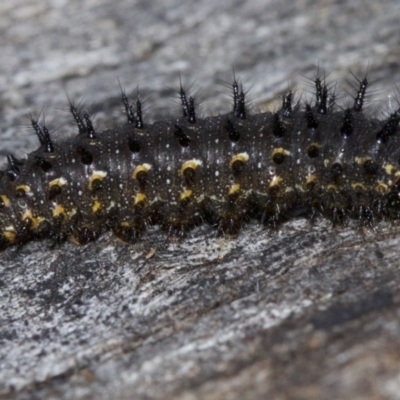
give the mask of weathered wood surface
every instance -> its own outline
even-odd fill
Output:
[[[323,221],[313,226],[300,219],[271,232],[251,225],[236,239],[216,238],[204,227],[183,243],[164,243],[158,232],[151,232],[140,245],[127,247],[106,234],[98,242],[79,248],[67,243],[53,250],[44,243],[35,243],[0,253],[0,398],[11,398],[221,399],[400,399],[400,284],[399,227],[378,226],[374,233],[351,228],[336,230]],[[26,129],[28,110],[38,114],[44,107],[49,125],[61,136],[72,131],[67,116],[65,89],[71,98],[84,101],[97,114],[97,126],[111,126],[124,118],[120,110],[117,77],[128,91],[140,86],[152,118],[178,112],[172,98],[180,74],[188,84],[195,82],[204,113],[229,110],[229,93],[219,81],[231,81],[231,66],[246,82],[256,103],[268,103],[289,86],[304,86],[305,77],[314,77],[316,63],[324,67],[332,81],[369,69],[371,79],[379,79],[373,99],[386,97],[400,81],[398,27],[400,4],[396,1],[311,1],[292,2],[270,1],[239,2],[121,1],[114,5],[105,0],[87,2],[3,0],[0,6],[1,56],[0,61],[1,153],[15,152],[19,157],[37,146],[35,137]]]

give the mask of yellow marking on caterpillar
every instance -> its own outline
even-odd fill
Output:
[[[238,192],[239,190],[240,192],[240,184],[235,184],[233,185],[229,188],[229,190],[228,195],[232,195]]]
[[[183,191],[180,195],[180,199],[181,201],[186,199],[192,196],[192,190],[187,190]]]
[[[58,204],[52,209],[52,215],[55,219],[56,218],[60,216],[62,216],[65,220],[66,218],[66,211],[64,207],[62,205]]]
[[[328,184],[326,188],[328,189],[326,190],[333,190],[337,191],[337,186],[334,184]]]
[[[396,168],[393,164],[385,164],[383,167],[386,173],[386,174],[390,175],[396,172],[397,169]]]
[[[366,190],[365,186],[361,183],[357,182],[353,183],[352,182],[351,187],[355,190],[360,190],[358,189],[365,190]]]
[[[101,209],[102,208],[102,204],[99,200],[95,200],[93,203],[91,208],[93,213],[95,213]]]
[[[5,195],[0,195],[0,198],[3,202],[5,207],[9,207],[10,206],[10,202],[9,198]]]
[[[8,226],[10,227],[7,227],[3,230],[2,231],[3,236],[11,243],[15,240],[16,235],[15,228],[12,226]]]
[[[147,196],[146,195],[142,193],[139,193],[135,196],[134,201],[134,205],[136,205],[140,203],[144,203],[147,199]]]
[[[229,163],[229,167],[232,169],[234,162],[239,161],[244,163],[248,161],[249,160],[249,156],[248,153],[244,152],[245,153],[240,153],[232,156],[232,157]]]
[[[33,215],[31,210],[26,210],[21,216],[21,220],[23,221],[27,219],[28,219],[32,221],[32,228],[36,229],[45,219],[45,218],[40,216],[36,217]]]
[[[389,192],[389,187],[383,182],[379,181],[376,186],[375,189],[377,192],[384,194]]]
[[[153,167],[149,164],[145,163],[140,165],[135,168],[132,174],[132,178],[136,180],[137,180],[137,177],[138,173],[143,172],[148,173],[148,171]]]
[[[275,175],[271,181],[269,185],[269,189],[270,188],[274,187],[280,184],[283,180],[280,176]]]
[[[324,166],[327,168],[330,162],[330,160],[328,159],[324,159]]]
[[[306,184],[307,185],[315,183],[317,180],[317,175],[315,174],[311,174],[311,175],[307,177]]]
[[[30,192],[31,190],[31,188],[27,185],[22,185],[24,184],[16,186],[16,190],[21,190],[25,192]]]
[[[292,153],[287,150],[283,148],[274,148],[271,155],[272,157],[277,154],[283,154],[284,156],[288,156]]]
[[[64,178],[62,177],[53,180],[49,182],[48,186],[51,188],[54,186],[64,186],[67,182],[68,181]]]
[[[355,162],[360,165],[362,165],[367,161],[373,160],[369,157],[355,157]]]
[[[190,169],[196,170],[197,167],[202,165],[202,161],[197,159],[191,159],[193,160],[189,160],[183,163],[180,170],[180,175],[184,177],[184,173],[187,168],[192,168]]]
[[[93,190],[93,184],[95,180],[97,180],[101,181],[107,176],[107,172],[103,171],[93,171],[92,175],[90,176],[88,186],[90,190]]]

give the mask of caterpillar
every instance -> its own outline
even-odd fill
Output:
[[[355,95],[346,101],[346,107],[339,107],[335,92],[318,73],[314,80],[314,97],[312,101],[296,101],[294,92],[289,90],[284,96],[279,110],[251,114],[248,108],[242,82],[234,77],[232,85],[233,106],[230,113],[200,118],[193,98],[181,85],[179,91],[182,116],[147,124],[143,116],[142,102],[139,95],[133,105],[122,90],[122,102],[128,123],[114,129],[97,132],[90,115],[69,102],[69,108],[78,131],[76,136],[63,140],[55,140],[43,121],[30,115],[30,123],[41,145],[23,160],[7,155],[8,167],[0,173],[0,250],[32,240],[48,238],[58,242],[68,239],[77,244],[86,244],[110,229],[122,242],[133,243],[144,234],[149,226],[157,225],[169,237],[182,238],[197,225],[208,223],[223,235],[237,235],[247,221],[254,219],[265,225],[274,227],[291,218],[302,216],[312,219],[319,217],[327,218],[334,224],[342,224],[349,220],[357,220],[370,226],[381,220],[395,220],[400,218],[400,155],[399,136],[400,106],[382,119],[370,117],[363,112],[369,83],[366,76],[358,81]]]

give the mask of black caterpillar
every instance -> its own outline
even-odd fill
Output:
[[[146,230],[147,226],[157,225],[171,237],[182,237],[195,226],[205,223],[213,225],[221,234],[236,235],[247,220],[256,219],[264,224],[275,226],[294,216],[324,217],[339,225],[353,218],[369,225],[381,220],[400,219],[400,138],[399,134],[400,107],[382,120],[366,117],[363,112],[368,84],[367,77],[360,80],[356,95],[345,109],[335,105],[335,94],[318,75],[315,79],[315,99],[311,102],[296,102],[292,91],[284,95],[280,111],[249,115],[243,87],[234,77],[233,85],[233,110],[227,114],[200,119],[196,114],[195,100],[181,86],[179,94],[183,112],[182,118],[164,120],[147,125],[143,119],[142,104],[139,95],[134,108],[123,91],[121,97],[129,123],[116,129],[96,133],[90,115],[81,112],[70,101],[70,110],[79,131],[78,135],[62,142],[54,141],[44,123],[31,116],[31,124],[40,141],[41,147],[22,160],[8,155],[8,168],[0,173],[0,249],[34,239],[51,238],[57,241],[69,239],[78,244],[84,244],[96,239],[103,232],[110,229],[124,242],[135,242]]]

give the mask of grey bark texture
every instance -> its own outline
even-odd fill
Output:
[[[48,242],[36,242],[0,253],[0,398],[5,399],[280,399],[400,399],[400,238],[398,225],[381,224],[371,231],[357,227],[333,228],[326,220],[313,224],[300,218],[271,231],[251,224],[236,239],[218,238],[205,226],[180,243],[168,243],[156,229],[135,246],[125,246],[109,234],[82,248],[66,243],[52,249]],[[179,1],[175,0],[137,1],[2,0],[0,7],[0,98],[1,154],[13,153],[20,158],[37,147],[37,139],[27,127],[29,113],[46,115],[46,122],[59,139],[75,132],[67,112],[67,95],[95,113],[98,130],[123,123],[118,80],[128,93],[139,89],[146,102],[148,121],[179,113],[179,106],[175,105],[179,78],[197,94],[204,116],[230,110],[230,92],[223,83],[232,81],[232,67],[250,90],[254,110],[274,106],[273,101],[289,87],[299,87],[298,93],[311,97],[310,80],[319,68],[326,73],[329,82],[338,82],[339,100],[352,90],[347,80],[355,82],[349,72],[378,81],[372,88],[367,111],[383,115],[396,101],[395,84],[400,82],[400,4],[397,0],[301,1]]]

